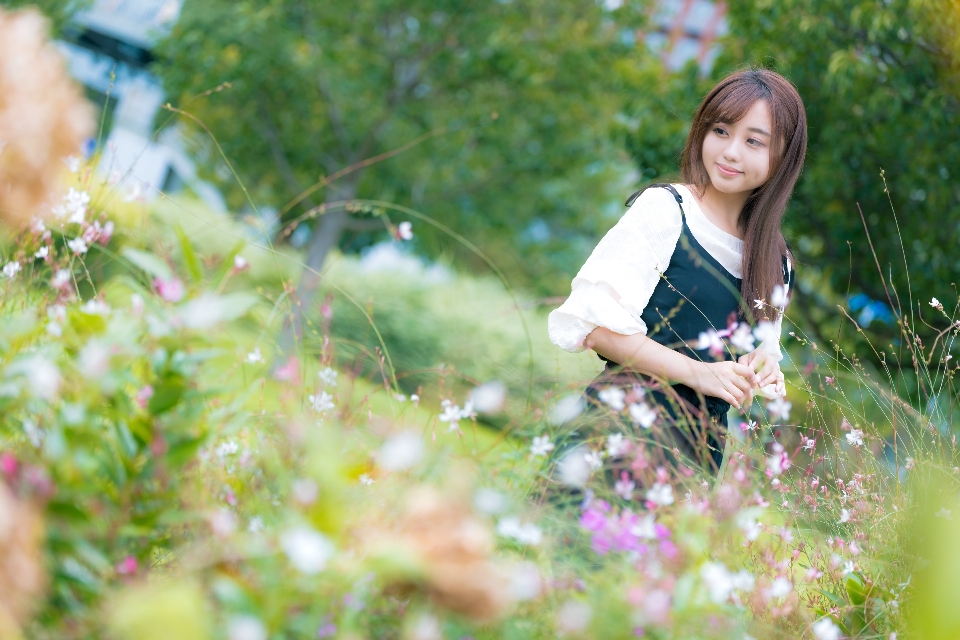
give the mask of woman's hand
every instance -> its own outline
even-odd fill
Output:
[[[738,362],[726,361],[713,363],[692,361],[693,365],[690,370],[690,375],[682,382],[693,389],[703,394],[720,398],[733,405],[739,407],[751,398],[751,389],[756,386],[758,378],[750,366]]]
[[[743,355],[738,359],[738,363],[749,367],[756,372],[758,382],[754,387],[762,388],[770,384],[775,384],[783,378],[778,362],[774,360],[767,351],[761,348],[757,348],[753,352]]]

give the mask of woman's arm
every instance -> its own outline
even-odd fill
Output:
[[[739,407],[749,397],[751,388],[757,384],[758,380],[754,370],[745,364],[729,361],[710,363],[697,361],[660,344],[643,334],[623,335],[598,326],[584,339],[584,346],[612,361],[632,370],[673,382],[678,382],[704,394],[720,398]]]

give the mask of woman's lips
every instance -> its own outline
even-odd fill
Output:
[[[743,172],[737,171],[722,164],[717,163],[718,170],[724,175],[733,176],[738,175]]]

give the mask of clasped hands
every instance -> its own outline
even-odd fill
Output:
[[[684,383],[703,394],[720,398],[733,405],[739,407],[749,403],[756,392],[770,399],[784,394],[784,378],[778,363],[761,347],[752,352],[741,356],[737,361],[709,362],[696,362],[689,380]]]

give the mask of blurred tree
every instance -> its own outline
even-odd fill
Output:
[[[766,66],[785,74],[797,87],[807,107],[810,141],[806,165],[787,215],[785,233],[801,263],[800,301],[790,308],[824,337],[834,337],[841,317],[835,307],[847,292],[863,294],[849,306],[862,324],[871,325],[882,349],[898,333],[889,307],[900,308],[908,320],[919,311],[932,318],[927,302],[934,296],[949,297],[960,266],[960,192],[954,181],[960,165],[960,111],[955,84],[943,81],[951,59],[938,39],[957,32],[957,3],[944,0],[730,0],[730,35],[710,78],[699,78],[692,68],[682,74],[665,77],[654,93],[642,96],[631,106],[632,128],[626,135],[627,146],[646,179],[675,172],[689,122],[701,97],[718,78],[746,64]],[[864,230],[857,204],[862,208],[884,277],[895,286],[888,299]],[[880,175],[883,169],[897,215],[896,222]],[[909,287],[904,261],[909,263]]]
[[[163,61],[156,67],[171,95],[208,127],[256,201],[277,205],[286,221],[312,207],[363,198],[395,202],[422,211],[477,244],[520,284],[539,284],[545,292],[566,289],[572,269],[611,220],[602,220],[599,209],[622,198],[628,186],[620,184],[612,198],[611,178],[623,178],[630,163],[610,141],[609,128],[630,77],[656,62],[634,43],[634,31],[644,18],[640,7],[607,10],[598,3],[575,0],[531,0],[463,4],[452,0],[364,0],[344,6],[317,0],[187,2],[178,25],[158,50]],[[384,238],[384,224],[364,210],[333,205],[318,217],[309,242],[308,267],[318,272],[330,248],[372,241],[375,230]],[[425,224],[414,224],[417,248],[432,256],[455,255],[475,267],[483,263],[462,246]],[[323,178],[427,135],[428,139],[391,158],[348,173],[301,200],[299,207],[285,213],[283,206]],[[244,197],[211,144],[196,136],[209,175],[226,188],[231,206],[242,207]],[[309,307],[319,277],[308,270],[297,288],[302,305]],[[230,87],[193,101],[191,97],[226,81]],[[388,211],[395,225],[406,216]]]
[[[51,20],[51,31],[53,36],[57,37],[68,23],[70,19],[76,12],[89,6],[93,0],[0,0],[0,9],[15,10],[30,7],[38,9]]]

